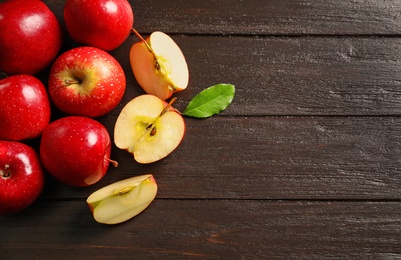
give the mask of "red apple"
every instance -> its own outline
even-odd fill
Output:
[[[33,76],[27,75],[14,75],[0,80],[0,139],[17,141],[21,140],[34,138],[39,136],[45,127],[49,124],[51,111],[50,102],[45,88],[41,81]]]
[[[48,85],[49,94],[56,107],[66,113],[73,115],[78,115],[90,117],[98,117],[108,113],[117,106],[123,97],[126,87],[126,78],[123,69],[116,59],[106,52],[100,49],[93,47],[79,47],[67,51],[58,57],[51,68]]]
[[[74,186],[88,186],[94,184],[104,177],[107,171],[110,161],[111,143],[107,129],[100,123],[90,118],[79,116],[67,116],[59,119],[49,124],[43,132],[40,144],[40,158],[45,168],[50,174],[63,183]]]
[[[0,215],[14,214],[23,210],[30,206],[40,195],[43,189],[45,180],[39,159],[35,151],[29,146],[20,142],[8,141],[0,141]]]
[[[64,7],[64,20],[68,31],[72,39],[79,43],[97,47],[106,51],[114,49],[121,45],[128,37],[133,26],[134,21],[134,17],[131,5],[127,0],[88,0],[84,1],[80,0],[67,0]]]
[[[38,0],[11,0],[0,3],[0,69],[9,75],[22,74],[34,74],[40,71],[49,65],[54,59],[60,50],[62,43],[62,30],[54,13],[42,2]]]

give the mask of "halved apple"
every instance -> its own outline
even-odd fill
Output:
[[[130,62],[133,73],[138,83],[146,93],[154,95],[163,100],[170,98],[174,92],[182,91],[187,87],[189,80],[189,72],[186,60],[181,50],[171,37],[164,33],[159,31],[153,32],[145,41],[135,29],[132,30],[142,41],[133,44],[130,50]]]
[[[100,189],[91,194],[87,199],[87,203],[96,221],[103,224],[117,224],[129,220],[140,213],[149,206],[156,196],[157,192],[157,184],[152,174],[147,174],[145,175],[137,176],[116,182]]]
[[[121,111],[117,119],[114,130],[114,141],[117,147],[121,149],[126,150],[133,155],[136,161],[143,164],[151,163],[159,160],[165,157],[177,148],[184,136],[186,129],[185,121],[182,115],[170,105],[175,99],[168,103],[153,95],[146,94],[137,97],[128,102]]]

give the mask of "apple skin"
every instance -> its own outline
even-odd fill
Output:
[[[101,49],[107,51],[117,48],[127,39],[133,26],[134,20],[134,16],[132,8],[130,4],[127,0],[88,0],[84,1],[80,0],[67,0],[64,6],[64,20],[68,31],[72,39],[79,43],[100,48]]]
[[[27,145],[19,142],[11,141],[4,141],[0,140],[0,215],[6,215],[18,213],[31,205],[40,195],[44,187],[45,179],[41,164],[38,156],[34,149]]]
[[[49,124],[43,131],[40,143],[40,158],[46,170],[54,177],[58,180],[68,185],[80,187],[92,185],[102,179],[106,173],[110,162],[111,144],[110,137],[106,128],[100,123],[91,118],[79,116],[68,116],[56,120]]]
[[[0,80],[0,139],[15,141],[19,141],[38,137],[49,123],[51,114],[51,107],[47,92],[45,87],[40,80],[33,76],[29,75],[14,75]]]
[[[158,31],[153,32],[148,38],[144,39],[142,37],[134,28],[133,31],[141,40],[131,46],[129,54],[130,63],[132,71],[138,83],[145,92],[156,96],[163,100],[170,98],[174,93],[182,91],[187,88],[189,81],[189,72],[187,63],[184,55],[180,48],[170,36],[162,32]]]
[[[60,55],[53,64],[49,75],[48,88],[50,98],[56,106],[62,111],[71,115],[78,115],[90,117],[97,117],[102,116],[108,113],[118,105],[124,95],[126,87],[126,78],[123,69],[117,60],[108,53],[98,48],[92,47],[78,47],[69,50]]]
[[[151,52],[147,49],[146,45],[142,42],[138,42],[133,45],[130,49],[129,57],[132,71],[138,83],[145,92],[149,94],[154,95],[158,97],[163,100],[165,100],[169,98],[173,95],[174,91],[169,85],[169,82],[165,80],[163,76],[155,70],[154,62],[154,58]],[[150,37],[148,37],[147,39],[148,45]],[[150,61],[152,62],[143,62],[144,60]]]
[[[9,75],[24,74],[34,75],[51,64],[60,50],[62,45],[63,37],[62,29],[55,15],[42,1],[36,0],[12,0],[0,3],[0,69]]]

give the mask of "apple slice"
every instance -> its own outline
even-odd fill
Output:
[[[114,130],[114,142],[118,148],[125,150],[134,155],[136,161],[143,164],[155,162],[165,157],[178,147],[185,134],[186,128],[185,122],[183,116],[171,106],[175,99],[168,103],[153,95],[146,94],[137,97],[128,102],[121,111],[117,119]]]
[[[170,98],[174,92],[182,91],[187,87],[189,80],[189,73],[187,64],[184,56],[181,50],[171,37],[164,33],[159,31],[153,32],[145,41],[135,29],[132,31],[142,40],[132,45],[130,52],[130,64],[135,77],[138,83],[146,93],[154,95],[163,100]]]
[[[87,199],[87,203],[96,221],[103,224],[117,224],[128,220],[139,214],[149,206],[156,196],[157,192],[157,184],[152,174],[148,174],[130,178],[113,183],[98,190],[91,194]]]

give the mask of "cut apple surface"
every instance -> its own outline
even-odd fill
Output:
[[[177,111],[169,104],[157,97],[149,94],[145,94],[137,97],[130,101],[126,105],[122,110],[117,119],[114,130],[114,142],[118,148],[125,150],[134,155],[136,161],[143,164],[155,162],[165,157],[178,147],[185,134],[186,128],[185,121],[181,114]]]
[[[187,87],[189,80],[189,72],[186,60],[181,50],[171,37],[164,33],[158,31],[154,32],[145,40],[135,31],[134,31],[141,40],[133,45],[130,50],[130,64],[135,77],[138,83],[146,93],[154,95],[163,100],[170,98],[174,92],[182,91]]]
[[[149,206],[156,196],[157,192],[157,184],[152,174],[147,174],[145,175],[137,176],[116,182],[100,189],[91,194],[87,199],[87,203],[96,221],[103,224],[117,224],[128,220],[139,214]]]

